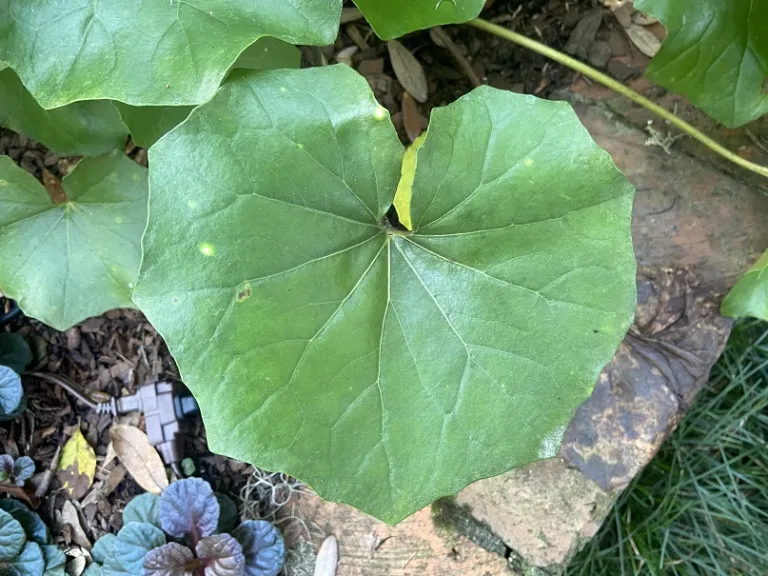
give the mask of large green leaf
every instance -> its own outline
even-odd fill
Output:
[[[353,0],[357,5],[379,37],[387,40],[398,37],[413,31],[429,28],[436,25],[466,22],[478,16],[487,0]]]
[[[112,99],[139,106],[200,104],[210,98],[239,54],[261,36],[272,36],[296,44],[330,44],[336,39],[342,0],[160,0],[138,2],[119,0],[1,0],[0,5],[0,60],[8,61],[43,108],[54,108],[79,100]]]
[[[118,102],[114,102],[123,120],[129,128],[134,141],[139,146],[148,148],[168,132],[188,117],[193,107],[189,106],[174,107],[168,106],[138,107]],[[234,64],[232,69],[264,70],[286,68],[299,68],[301,57],[299,50],[293,45],[271,37],[265,37],[260,39],[245,50]]]
[[[606,154],[593,143],[569,106],[482,87],[447,108],[435,110],[425,144],[419,151],[412,198],[414,233],[398,232],[382,221],[395,196],[403,150],[384,109],[377,105],[364,79],[344,66],[239,76],[150,150],[151,217],[144,240],[145,255],[134,300],[167,340],[188,386],[199,400],[211,449],[270,469],[288,472],[310,483],[323,497],[349,503],[393,523],[442,495],[454,493],[468,483],[556,453],[564,428],[629,326],[634,306],[634,262],[630,237],[631,187]]]
[[[79,102],[58,109],[46,110],[41,107],[28,92],[11,69],[0,70],[0,125],[30,137],[56,152],[66,155],[96,155],[124,147],[128,132],[119,115],[109,102],[101,101]]]
[[[131,295],[141,256],[140,239],[146,223],[147,171],[116,150],[111,154],[83,160],[62,183],[70,201],[53,205],[47,193],[38,181],[6,156],[0,156],[0,252],[3,256],[0,265],[0,290],[17,301],[25,313],[61,330],[112,308],[132,306]]]
[[[668,35],[660,51],[652,61],[647,72],[650,79],[670,89],[684,95],[715,119],[731,127],[740,126],[768,112],[768,3],[764,0],[636,0],[635,7],[658,18],[667,27]]]
[[[739,280],[726,297],[722,303],[721,312],[724,316],[733,317],[754,317],[768,321],[768,250],[749,271]]]

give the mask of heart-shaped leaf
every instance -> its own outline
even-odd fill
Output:
[[[32,362],[33,358],[31,350],[25,339],[19,334],[4,332],[0,334],[0,364],[11,368],[20,376],[28,364]]]
[[[25,533],[26,539],[37,543],[43,546],[47,545],[50,539],[49,530],[38,514],[29,509],[26,505],[19,501],[5,498],[0,500],[0,508],[8,513],[20,523]]]
[[[192,536],[195,541],[199,538],[211,535],[216,531],[219,520],[220,510],[218,502],[209,484],[200,478],[186,478],[173,483],[162,493],[159,503],[159,514],[162,527],[165,532],[174,537],[181,538]]]
[[[144,569],[143,565],[144,559],[148,552],[165,544],[166,540],[162,530],[150,524],[134,522],[124,526],[119,532],[114,543],[114,557],[120,567],[129,574],[134,575],[142,574]]]
[[[0,72],[0,100],[3,104],[3,108],[0,112],[0,125],[30,137],[56,152],[67,155],[97,155],[121,148],[125,145],[128,132],[119,115],[112,105],[105,101],[93,101],[77,103],[53,110],[45,110],[39,105],[24,87],[11,69]]]
[[[733,317],[753,317],[768,321],[768,250],[758,261],[737,283],[722,302],[721,312],[724,316]]]
[[[69,201],[53,205],[46,191],[38,181],[6,156],[0,156],[0,253],[6,255],[0,274],[0,290],[17,301],[26,314],[62,331],[85,319],[113,308],[133,306],[131,296],[141,256],[140,240],[146,223],[147,183],[146,170],[116,150],[110,154],[84,160],[62,181]]]
[[[65,569],[67,559],[63,551],[54,545],[41,545],[41,548],[45,564],[45,571],[42,576],[66,576]]]
[[[19,522],[9,513],[4,510],[0,510],[0,561],[11,561],[20,553],[26,541],[26,536],[23,528]]]
[[[354,0],[357,5],[380,38],[387,40],[401,36],[413,31],[429,28],[436,25],[466,22],[478,16],[487,0]]]
[[[629,231],[633,188],[586,132],[569,105],[481,87],[447,108],[434,110],[426,140],[418,153],[411,206],[414,233],[393,228],[385,219],[397,187],[403,149],[384,109],[377,105],[365,80],[346,66],[245,75],[232,80],[150,151],[152,198],[136,301],[166,340],[202,409],[210,449],[265,468],[285,471],[308,482],[323,497],[351,504],[392,523],[469,483],[554,454],[575,408],[590,395],[595,379],[626,332],[635,308],[635,265]]]
[[[145,493],[135,497],[128,503],[123,511],[123,525],[133,522],[142,522],[151,524],[159,528],[162,528],[159,517],[159,496],[149,493]]]
[[[244,576],[245,560],[242,547],[239,542],[229,534],[217,534],[201,539],[197,544],[195,550],[198,557],[205,562],[204,576]]]
[[[0,366],[0,414],[5,415],[9,415],[13,414],[20,404],[23,396],[23,390],[20,377],[14,370],[6,366]]]
[[[192,551],[187,547],[177,543],[169,543],[149,552],[144,559],[144,574],[147,576],[193,576],[195,567],[195,557]]]
[[[768,112],[768,2],[753,0],[635,0],[635,7],[659,19],[667,27],[668,35],[660,51],[648,66],[647,75],[651,80],[685,96],[715,119],[731,127],[743,125]]]
[[[296,44],[326,45],[334,42],[338,29],[342,0],[233,0],[224,3],[214,0],[155,1],[126,4],[123,0],[72,0],[64,6],[47,0],[6,0],[0,4],[0,59],[9,63],[38,102],[45,108],[54,108],[81,100],[113,99],[137,106],[199,104],[211,97],[240,53],[262,36],[271,36]]]
[[[0,573],[15,576],[40,576],[45,571],[45,563],[42,551],[39,545],[34,542],[26,542],[18,555],[11,559],[0,562]]]
[[[277,528],[268,522],[260,520],[250,520],[242,523],[233,533],[233,537],[241,544],[245,558],[245,576],[276,576],[283,567],[285,560],[285,549],[284,540]]]

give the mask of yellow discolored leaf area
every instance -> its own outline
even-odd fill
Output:
[[[93,483],[96,469],[96,458],[94,450],[86,440],[79,427],[64,446],[58,468],[58,478],[71,497],[78,500],[82,498]]]
[[[415,173],[417,161],[417,153],[426,138],[426,132],[417,138],[410,147],[407,148],[404,155],[401,170],[401,177],[393,203],[397,212],[400,223],[409,230],[413,229],[411,218],[411,205],[412,189]]]

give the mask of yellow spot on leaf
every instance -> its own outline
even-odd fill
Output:
[[[215,248],[212,244],[206,243],[200,243],[199,246],[199,250],[203,255],[208,256],[213,256],[215,253]]]
[[[417,159],[417,152],[422,145],[426,135],[422,133],[406,151],[403,160],[401,168],[401,177],[394,200],[394,205],[397,212],[400,223],[409,230],[413,230],[413,225],[411,219],[411,208],[412,188],[415,174]]]
[[[374,113],[374,117],[378,120],[385,120],[388,114],[386,109],[381,106],[378,106],[375,111]]]
[[[524,160],[524,164],[529,167],[533,165],[535,161],[529,158]]]
[[[57,474],[60,481],[71,497],[77,500],[83,498],[93,482],[96,469],[96,458],[94,450],[88,443],[81,431],[78,423],[76,431],[66,443],[63,448]]]

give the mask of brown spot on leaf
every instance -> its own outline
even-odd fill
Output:
[[[237,302],[241,302],[249,298],[252,294],[252,288],[250,283],[245,283],[247,284],[242,285],[237,294]]]

